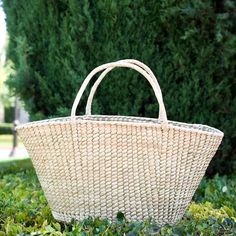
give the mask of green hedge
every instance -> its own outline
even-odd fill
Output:
[[[15,0],[3,0],[3,6],[7,16],[7,27],[10,37],[7,57],[15,63],[16,75],[9,78],[8,83],[15,93],[19,95],[26,105],[32,119],[36,120],[48,117],[69,115],[74,98],[86,74],[96,66],[108,62],[124,58],[134,58],[142,61],[151,67],[159,80],[163,93],[169,120],[207,124],[220,129],[225,133],[225,137],[216,157],[208,170],[210,174],[217,172],[224,173],[231,173],[234,167],[236,139],[236,123],[235,74],[236,62],[235,58],[236,44],[235,28],[236,24],[235,1],[230,0],[208,1],[181,0],[177,1],[163,0],[159,1],[153,0],[94,1],[90,0],[60,0],[56,1],[38,0],[19,1]],[[154,95],[146,81],[135,72],[124,69],[117,69],[103,82],[98,91],[93,106],[93,113],[106,114],[114,114],[157,117],[158,109]],[[78,110],[84,113],[85,97]]]
[[[3,134],[12,134],[13,132],[13,125],[10,123],[0,123],[0,135]]]
[[[24,160],[5,163],[1,163],[0,168],[0,235],[12,236],[19,235],[47,235],[56,236],[69,235],[73,236],[77,235],[118,236],[125,235],[129,236],[148,235],[171,235],[169,236],[196,235],[206,236],[217,235],[236,235],[236,197],[235,193],[236,185],[236,177],[229,178],[216,176],[211,180],[203,180],[194,197],[194,201],[189,206],[182,220],[178,222],[175,226],[165,225],[164,227],[160,227],[157,222],[152,221],[138,222],[127,222],[121,213],[118,214],[117,221],[113,223],[106,220],[94,219],[88,219],[78,223],[72,222],[69,224],[65,224],[55,221],[52,216],[45,198],[30,161]]]
[[[13,121],[14,117],[14,108],[12,107],[4,107],[4,121],[8,123],[11,123]]]

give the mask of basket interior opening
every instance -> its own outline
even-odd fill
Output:
[[[137,123],[144,124],[160,124],[160,120],[153,118],[138,117],[126,116],[118,116],[98,115],[92,115],[88,116],[85,115],[81,116],[76,116],[76,120],[83,120],[108,122],[128,123],[139,124]],[[190,124],[181,122],[173,121],[169,121],[168,119],[168,124],[173,128],[184,128],[198,131],[202,131],[209,132],[213,134],[217,134],[222,135],[222,132],[219,130],[206,125],[198,124]],[[68,116],[70,117],[61,117],[52,119],[42,120],[40,121],[32,122],[22,125],[22,128],[26,126],[29,127],[29,126],[46,125],[49,123],[53,123],[55,124],[59,123],[70,122],[72,117]]]
[[[143,123],[143,124],[147,123],[160,124],[160,122],[158,119],[152,118],[139,117],[125,116],[116,116],[98,115],[94,115],[90,116],[79,116],[75,118],[79,120],[81,119],[84,120],[103,121],[111,121],[122,122],[139,123]],[[206,125],[198,124],[190,124],[181,122],[173,121],[168,121],[169,124],[176,127],[192,129],[204,131],[214,133],[221,133],[220,131],[214,128],[210,127]]]

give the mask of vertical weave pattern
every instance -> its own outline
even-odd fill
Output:
[[[154,217],[160,224],[168,223],[173,224],[183,216],[184,212],[219,145],[223,137],[223,133],[211,127],[200,125],[190,125],[171,121],[165,126],[158,124],[158,120],[133,117],[90,116],[88,117],[77,117],[75,121],[67,118],[30,123],[19,127],[18,132],[28,151],[53,214],[56,219],[67,222],[73,219],[81,220],[90,216],[95,217],[114,219],[119,211],[123,212],[128,220],[142,220]]]

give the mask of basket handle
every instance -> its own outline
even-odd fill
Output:
[[[156,97],[159,104],[159,118],[160,122],[165,123],[167,123],[167,117],[165,108],[162,97],[161,91],[159,85],[157,87],[158,82],[153,80],[152,76],[138,66],[134,64],[125,62],[123,61],[119,61],[115,62],[104,64],[98,67],[91,71],[85,79],[80,88],[79,92],[78,92],[73,104],[71,112],[71,118],[75,118],[76,114],[76,109],[79,103],[85,89],[89,82],[95,74],[103,70],[108,69],[110,70],[108,72],[104,71],[101,75],[103,79],[106,74],[107,73],[111,70],[116,67],[124,67],[133,69],[137,71],[143,75],[149,82],[153,89]]]
[[[85,114],[87,115],[91,115],[91,110],[93,98],[98,87],[101,82],[106,75],[108,73],[113,69],[111,68],[107,68],[99,77],[94,84],[91,89],[87,102],[86,106],[86,110]],[[159,85],[155,76],[149,67],[143,63],[137,60],[133,59],[124,59],[117,62],[125,62],[133,64],[138,66],[142,69],[144,70],[151,76],[153,80],[156,84],[157,89],[158,89],[160,94],[162,95],[162,93]]]

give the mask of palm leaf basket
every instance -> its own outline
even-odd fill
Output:
[[[102,65],[94,69],[85,79],[75,99],[71,112],[71,116],[32,122],[18,126],[17,130],[31,158],[54,218],[60,221],[70,222],[72,219],[81,220],[88,217],[99,217],[114,220],[118,212],[123,212],[128,220],[142,220],[153,218],[161,224],[173,224],[181,218],[204,174],[208,165],[218,148],[223,137],[223,133],[215,128],[199,124],[189,124],[167,120],[166,113],[160,87],[152,71],[146,65],[136,60],[128,59]],[[91,105],[95,91],[102,80],[109,71],[117,67],[124,67],[136,70],[146,78],[152,87],[159,104],[159,119],[121,116],[91,115]],[[82,116],[76,116],[76,109],[83,93],[88,83],[95,74],[103,71],[91,89],[86,108],[86,114]]]

